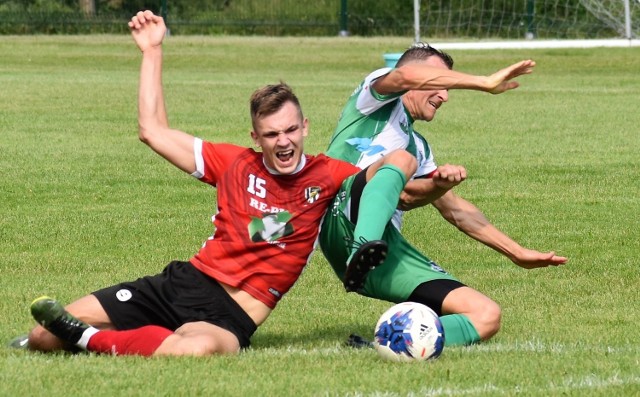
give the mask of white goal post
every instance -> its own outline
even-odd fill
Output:
[[[599,19],[628,39],[633,39],[639,34],[633,30],[632,23],[632,0],[580,0],[580,3]],[[640,3],[638,0],[634,0],[634,3]]]
[[[640,33],[640,0],[583,0],[575,1],[565,0],[565,10],[561,9],[563,1],[533,0],[515,0],[520,2],[520,9],[524,8],[522,2],[526,3],[528,25],[526,31],[520,39],[513,40],[495,40],[464,38],[432,44],[438,48],[447,49],[535,48],[559,48],[614,47],[639,46],[638,37]],[[569,14],[570,2],[574,8],[583,7],[583,13],[607,26],[611,31],[616,33],[618,37],[577,39],[555,38],[547,37],[543,39],[537,38],[535,20],[545,21],[550,25],[556,23],[553,18]],[[420,26],[426,21],[434,21],[433,14],[426,18],[423,13],[430,12],[434,14],[441,13],[436,19],[452,25],[463,18],[452,15],[451,11],[447,15],[439,6],[435,13],[433,7],[444,4],[442,1],[426,0],[413,0],[414,14],[414,42],[421,41],[421,34],[429,33],[429,26]],[[517,15],[515,8],[507,9],[502,5],[492,9],[468,10],[469,14],[473,13],[493,16],[502,13],[499,20],[513,19],[518,17],[522,19],[522,11]],[[460,13],[465,4],[461,2],[450,6]],[[395,54],[386,54],[385,59],[389,58],[386,64],[392,64]],[[536,6],[544,11],[536,14]],[[482,4],[493,4],[493,2],[482,2]],[[542,12],[554,13],[548,16]],[[468,18],[467,23],[472,20]]]

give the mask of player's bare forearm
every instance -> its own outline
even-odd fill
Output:
[[[535,62],[531,60],[523,60],[498,71],[490,76],[473,75],[461,72],[414,63],[405,65],[393,70],[386,75],[376,80],[374,87],[377,92],[384,95],[394,93],[411,90],[428,90],[459,89],[476,90],[497,94],[519,87],[518,83],[511,80],[521,75],[530,74],[535,66]]]
[[[146,50],[143,54],[140,72],[140,79],[138,97],[138,118],[140,139],[149,145],[152,138],[152,134],[157,133],[160,128],[167,128],[164,106],[162,87],[162,51],[161,46]]]
[[[480,210],[468,201],[450,192],[434,203],[444,218],[470,237],[495,250],[508,258],[514,263],[522,268],[529,269],[541,267],[561,265],[567,263],[567,258],[557,255],[553,252],[541,252],[523,247],[491,223]]]
[[[139,98],[140,104],[148,105],[146,110],[150,110],[155,120],[163,126],[168,128],[168,123],[162,90],[161,79],[162,53],[162,45],[166,32],[166,28],[163,18],[154,14],[149,10],[136,13],[128,23],[134,41],[143,54],[143,64],[141,68],[141,85],[146,87],[152,84],[156,84],[157,95],[153,99],[156,103],[143,103],[143,98]],[[142,81],[148,77],[150,81]],[[149,116],[149,111],[144,113]],[[153,73],[147,77],[147,73]],[[151,120],[143,120],[148,123]]]
[[[433,203],[445,219],[465,234],[474,239],[510,258],[513,258],[520,246],[514,241],[491,224],[481,211],[471,203],[461,197],[456,195],[451,192],[449,192]]]
[[[161,46],[165,30],[164,23],[161,18],[154,15],[148,11],[137,13],[129,23],[134,40],[142,52],[138,98],[138,110],[139,138],[152,149],[180,169],[186,172],[191,173],[195,171],[195,157],[193,149],[194,137],[181,131],[169,128],[165,107],[162,83],[163,52]]]
[[[423,178],[409,181],[400,195],[400,199],[398,209],[406,211],[427,205],[432,203],[448,191],[448,189],[438,188],[432,179]]]

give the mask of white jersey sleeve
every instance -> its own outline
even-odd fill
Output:
[[[362,83],[361,88],[356,101],[356,109],[363,115],[369,115],[386,104],[392,102],[404,93],[404,92],[392,94],[393,95],[380,95],[371,87],[375,80],[389,73],[393,69],[389,68],[381,68],[369,74]]]
[[[418,133],[414,131],[414,136],[416,147],[416,156],[418,163],[417,170],[414,175],[414,178],[424,177],[430,174],[436,170],[437,166],[430,146],[424,137]]]

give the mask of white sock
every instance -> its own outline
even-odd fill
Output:
[[[99,332],[99,329],[98,329],[91,326],[90,327],[86,329],[83,333],[81,337],[76,344],[76,346],[80,347],[86,350],[89,341],[92,336]]]

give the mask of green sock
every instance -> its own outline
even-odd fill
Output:
[[[440,318],[445,334],[445,346],[462,346],[474,344],[480,341],[480,337],[475,328],[466,316],[461,314],[453,314],[440,317]]]
[[[406,183],[406,177],[400,169],[392,165],[385,165],[380,167],[371,180],[368,181],[364,189],[361,197],[356,227],[354,231],[354,241],[361,241],[362,237],[368,241],[377,240],[381,239],[387,224],[390,220],[398,204],[400,194]]]

